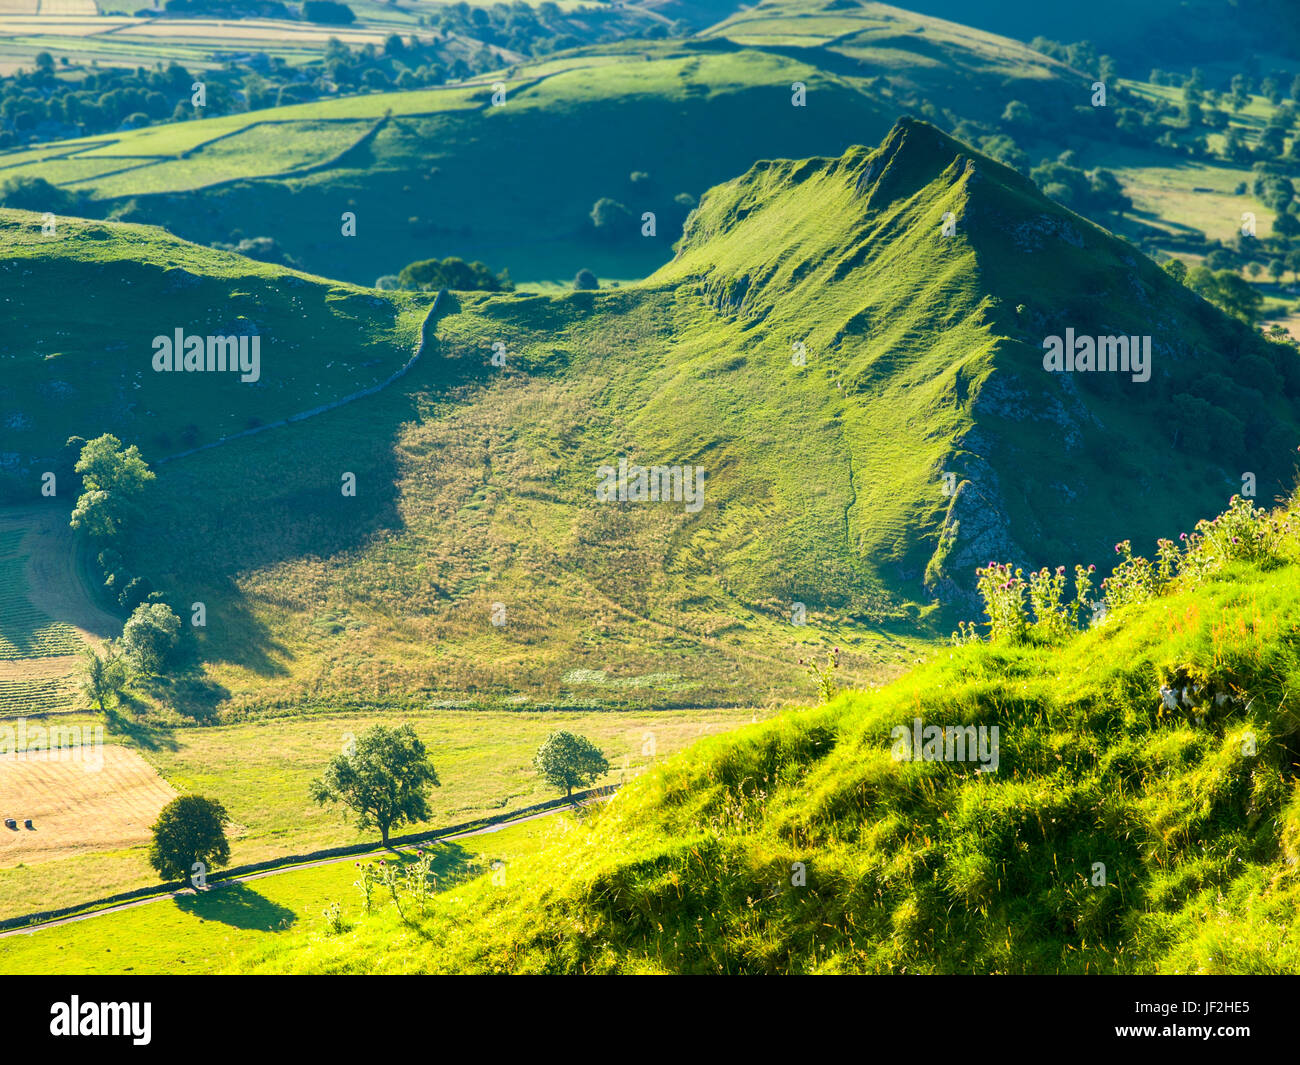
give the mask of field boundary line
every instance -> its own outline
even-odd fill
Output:
[[[446,289],[438,291],[421,326],[420,337],[415,352],[405,364],[382,382],[309,410],[290,415],[275,422],[241,431],[191,449],[153,460],[153,465],[157,466],[215,448],[234,441],[247,438],[269,430],[281,428],[336,409],[381,391],[406,375],[422,356],[432,337],[429,332]]]

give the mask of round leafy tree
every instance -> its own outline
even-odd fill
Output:
[[[127,683],[127,673],[125,664],[110,645],[102,656],[92,649],[87,649],[85,656],[85,669],[82,680],[82,691],[90,702],[97,705],[100,711],[106,713],[106,700],[120,695]]]
[[[229,861],[230,850],[224,829],[230,820],[223,806],[215,800],[197,795],[182,795],[164,806],[152,828],[153,838],[148,855],[150,864],[166,880],[190,880],[196,862],[210,870]]]
[[[135,444],[124,448],[120,440],[108,433],[84,444],[74,470],[82,476],[83,489],[71,517],[71,526],[94,538],[112,538],[118,536],[124,525],[141,514],[140,498],[156,476],[147,466]]]
[[[609,770],[609,765],[601,750],[585,737],[561,730],[552,733],[535,754],[534,764],[540,775],[553,787],[565,790],[566,798],[571,797],[573,789],[588,786]]]
[[[603,197],[594,204],[589,216],[596,231],[604,235],[619,235],[626,231],[632,220],[632,213],[625,205],[608,197]]]
[[[170,607],[162,603],[145,603],[136,607],[124,627],[121,645],[128,656],[146,674],[156,674],[179,640],[180,620]]]
[[[363,732],[348,751],[333,758],[323,776],[311,782],[311,795],[320,804],[335,802],[343,804],[355,813],[358,827],[363,830],[376,825],[381,831],[383,843],[387,845],[391,826],[428,819],[427,795],[429,786],[440,786],[435,769],[412,726],[407,724],[397,727],[375,725]]]

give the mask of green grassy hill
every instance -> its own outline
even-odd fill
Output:
[[[152,521],[125,547],[133,568],[182,603],[205,602],[211,621],[193,643],[196,676],[155,693],[161,703],[208,711],[373,701],[384,705],[513,699],[590,703],[750,704],[785,697],[801,683],[798,658],[822,641],[846,647],[846,667],[861,684],[909,663],[936,601],[968,604],[973,566],[997,555],[1036,565],[1097,558],[1123,533],[1142,544],[1192,524],[1253,473],[1266,500],[1289,475],[1300,383],[1292,349],[1267,343],[1196,297],[1127,245],[1045,198],[1026,180],[923,123],[900,122],[878,149],[853,148],[838,158],[763,163],[704,197],[674,260],[641,285],[559,296],[460,294],[440,302],[427,355],[389,389],[344,408],[167,464],[150,498]],[[129,344],[91,315],[70,324],[28,286],[9,294],[21,320],[50,322],[41,356],[62,350],[117,373],[89,392],[100,397],[149,387],[149,408],[190,420],[196,382],[149,371],[147,338],[183,321],[140,313],[140,340]],[[1044,372],[1042,339],[1070,328],[1081,334],[1151,336],[1151,376]],[[267,358],[264,382],[284,390],[261,420],[325,403],[360,383],[356,348],[330,358],[303,335],[301,372]],[[706,476],[704,506],[597,502],[598,469],[620,463],[702,467]],[[302,279],[311,328],[335,330],[340,297],[364,334],[378,315],[413,332],[424,307]],[[47,442],[114,429],[154,460],[170,452],[159,441],[69,402],[48,416]],[[191,320],[213,322],[265,268],[213,255],[223,272],[195,291]],[[55,359],[28,358],[33,377],[5,402],[21,414],[64,378]],[[226,409],[228,393],[203,393],[202,443],[249,413]],[[39,261],[79,265],[60,284],[94,292],[101,267],[70,252]],[[139,229],[105,226],[95,257],[124,256]],[[410,335],[393,328],[371,375],[378,378],[410,350]],[[141,302],[156,306],[170,289],[157,266]],[[357,477],[355,497],[339,490],[346,473]],[[956,216],[955,236],[941,233],[945,211]],[[282,285],[266,306],[293,301]],[[811,625],[791,624],[801,603]],[[326,389],[326,369],[344,378]]]
[[[846,694],[818,709],[793,709],[759,725],[702,742],[634,781],[565,838],[441,897],[426,917],[385,909],[340,935],[318,926],[263,946],[240,967],[260,972],[1123,973],[1291,973],[1300,963],[1294,913],[1300,900],[1300,815],[1296,633],[1300,618],[1300,515],[1294,504],[1213,530],[1178,562],[1179,575],[1144,601],[1115,610],[1104,624],[1068,638],[968,644],[940,655],[905,679],[875,692]],[[984,728],[985,758],[905,757],[917,718],[928,726]]]
[[[924,101],[965,117],[994,121],[1013,97],[1045,111],[1067,106],[1083,85],[1081,76],[1016,42],[877,4],[849,10],[826,0],[762,4],[695,39],[594,45],[439,89],[376,93],[110,134],[0,153],[0,180],[35,175],[91,200],[95,211],[153,224],[203,243],[272,236],[308,270],[365,284],[430,255],[480,259],[522,281],[570,280],[583,267],[609,278],[643,277],[669,258],[691,200],[762,158],[839,154],[852,144],[877,142],[897,116]],[[618,200],[630,213],[623,224],[600,236],[588,216],[600,198]],[[357,213],[357,237],[341,237],[340,214]],[[808,106],[792,107],[792,85],[806,85]],[[657,215],[657,234],[641,236],[643,212]],[[491,106],[494,83],[507,86],[504,106]]]
[[[431,295],[381,293],[193,245],[157,228],[68,218],[58,220],[54,235],[43,234],[40,214],[0,209],[0,290],[7,306],[0,334],[0,417],[5,427],[0,485],[11,498],[39,498],[41,472],[65,467],[59,458],[64,442],[81,427],[135,441],[155,459],[294,414],[383,381],[412,357]],[[178,326],[188,335],[260,336],[261,378],[246,383],[233,373],[155,373],[151,367],[156,336],[173,337]]]
[[[999,553],[1045,565],[1077,555],[1102,558],[1119,532],[1119,513],[1140,544],[1190,524],[1255,472],[1261,498],[1272,498],[1290,476],[1300,369],[1290,348],[1269,345],[1192,294],[1122,241],[1044,198],[1030,182],[923,123],[904,121],[875,152],[854,148],[839,159],[764,164],[709,194],[691,221],[677,257],[650,282],[673,281],[711,307],[711,350],[744,352],[767,404],[792,395],[797,377],[807,440],[790,440],[790,451],[824,459],[828,449],[810,443],[830,425],[845,442],[854,502],[845,512],[850,541],[886,583],[889,563],[904,580],[924,579],[931,590]],[[1151,337],[1150,381],[1122,373],[1050,374],[1043,369],[1043,340],[1071,328],[1079,335]],[[806,373],[782,372],[793,342],[807,349]],[[1129,515],[1135,492],[1153,506]],[[955,493],[943,495],[943,473],[954,474]],[[954,215],[955,236],[942,236],[943,218]]]

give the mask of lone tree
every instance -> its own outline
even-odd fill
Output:
[[[149,852],[149,863],[166,880],[190,880],[196,863],[202,863],[205,871],[229,862],[230,850],[224,828],[229,822],[228,814],[218,801],[197,795],[183,795],[173,800],[163,808],[152,828],[153,840]]]
[[[601,750],[585,737],[561,730],[552,733],[539,749],[534,757],[534,765],[541,776],[553,787],[565,790],[566,798],[571,798],[573,788],[588,786],[609,770],[609,765]]]
[[[102,656],[92,649],[87,651],[82,686],[83,694],[93,703],[97,704],[101,713],[106,712],[106,700],[117,697],[125,687],[127,679],[125,663],[110,645]]]
[[[589,216],[596,232],[605,237],[612,238],[628,234],[633,217],[632,212],[623,204],[609,197],[603,197],[594,204]]]
[[[437,291],[441,289],[468,291],[476,290],[491,291],[511,291],[514,287],[507,270],[495,275],[482,261],[466,262],[458,257],[449,257],[441,260],[430,259],[413,262],[404,267],[397,276],[397,288],[424,291]]]
[[[180,620],[172,609],[165,603],[143,603],[136,607],[124,627],[121,643],[127,655],[143,673],[151,675],[159,671],[178,642],[180,626]]]
[[[376,826],[381,830],[383,845],[388,845],[390,829],[405,822],[423,821],[428,818],[427,794],[429,786],[440,786],[435,769],[412,726],[407,724],[397,727],[374,725],[357,738],[353,749],[332,759],[323,776],[311,783],[312,798],[321,805],[334,802],[342,803],[356,814],[357,827],[363,830]]]
[[[123,449],[121,441],[109,433],[85,443],[74,470],[82,476],[83,491],[70,518],[72,527],[85,532],[93,538],[108,538],[116,536],[127,521],[138,513],[138,500],[148,483],[155,479],[155,474],[149,470],[135,445]]]

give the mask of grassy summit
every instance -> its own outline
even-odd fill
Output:
[[[1271,498],[1290,474],[1300,372],[1292,350],[1266,343],[1182,287],[1130,246],[1043,196],[1029,181],[922,122],[902,120],[877,150],[851,149],[838,159],[764,163],[707,195],[690,221],[675,260],[652,278],[706,306],[692,324],[716,352],[742,351],[760,410],[795,402],[807,434],[831,431],[842,441],[853,497],[843,516],[856,554],[885,583],[923,580],[930,591],[953,591],[951,582],[996,554],[1051,565],[1080,553],[1096,557],[1122,534],[1144,544],[1194,522],[1254,473],[1260,497]],[[1043,341],[1068,330],[1080,335],[1150,337],[1149,380],[1130,373],[1047,373]],[[788,355],[796,342],[806,350],[806,369],[792,372]],[[824,459],[829,451],[792,439],[789,448]],[[1132,513],[1137,497],[1153,505]]]

